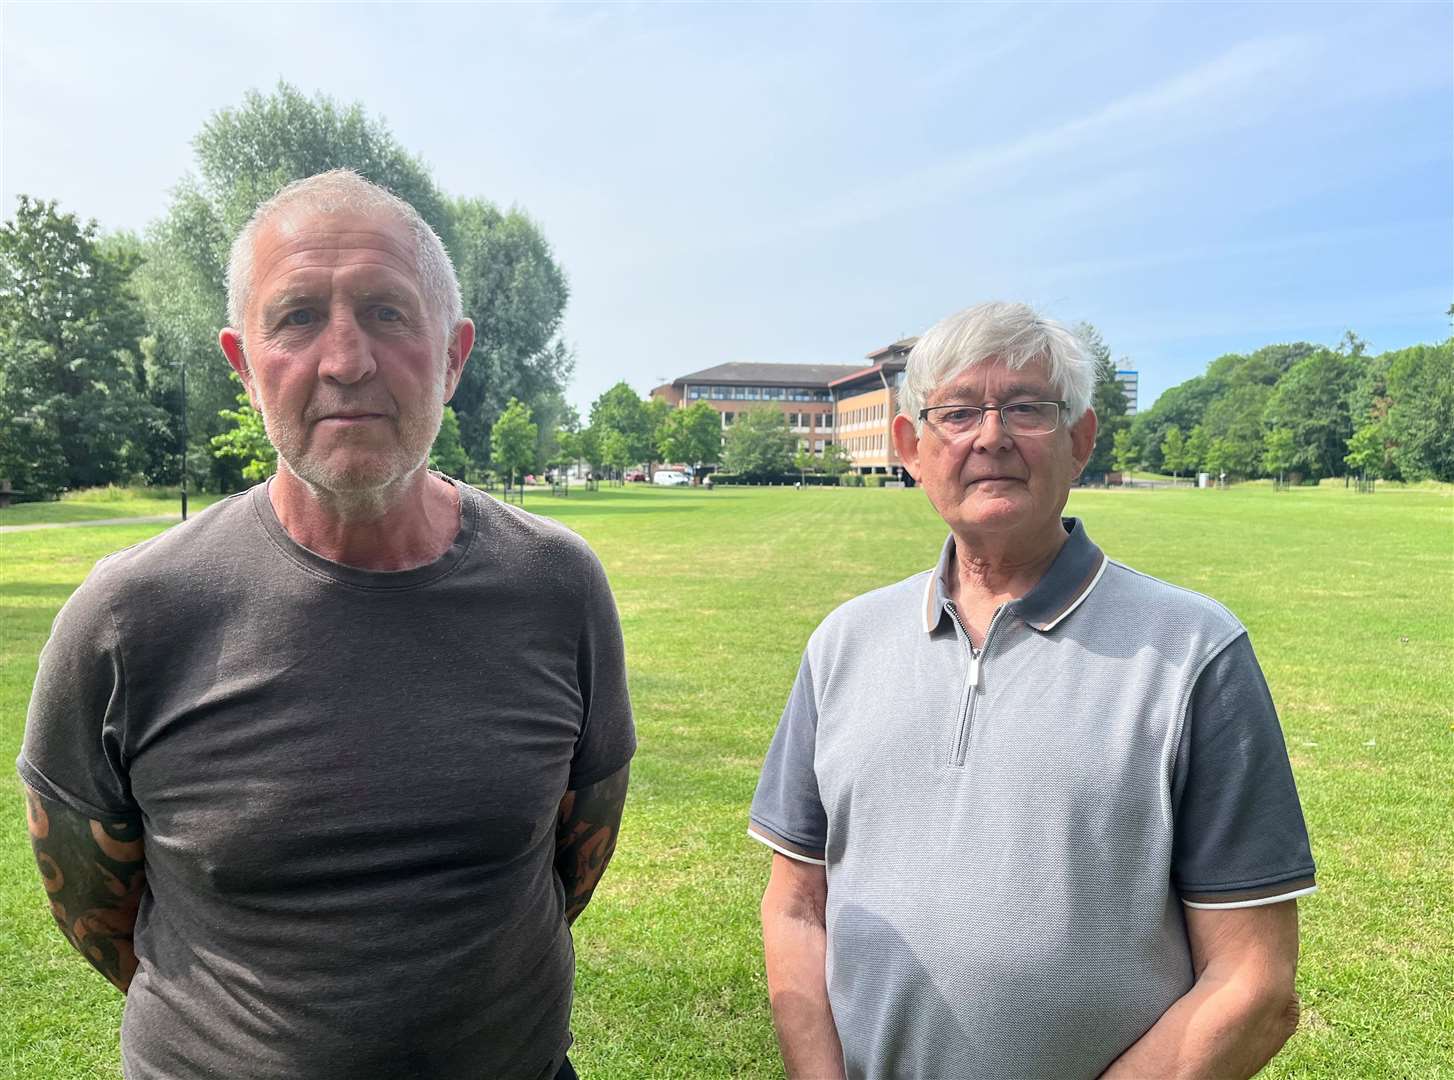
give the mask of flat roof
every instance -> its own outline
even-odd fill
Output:
[[[672,385],[692,384],[806,386],[827,387],[832,381],[857,370],[857,365],[730,362],[678,377],[672,381]]]

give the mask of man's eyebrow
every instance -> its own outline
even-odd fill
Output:
[[[1042,386],[1015,383],[1003,388],[999,396],[1001,400],[1017,397],[1030,398],[1036,400],[1052,400],[1045,396],[1055,393],[1052,389]],[[970,392],[966,389],[951,386],[945,391],[939,404],[971,404],[962,400]]]
[[[394,286],[361,286],[349,291],[349,297],[356,302],[385,301],[397,304],[415,304],[419,302],[419,298],[417,294],[410,290]]]

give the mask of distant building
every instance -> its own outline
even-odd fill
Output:
[[[817,454],[836,441],[845,445],[858,473],[903,474],[893,447],[889,429],[898,407],[898,387],[902,385],[905,362],[916,338],[907,338],[869,353],[870,366],[822,364],[727,363],[685,375],[652,390],[651,395],[681,408],[704,400],[721,414],[724,433],[743,409],[775,407],[784,413],[800,447]]]
[[[1125,397],[1127,406],[1126,415],[1136,415],[1138,408],[1138,372],[1134,370],[1116,370],[1116,380],[1121,384]]]
[[[724,432],[735,420],[737,414],[749,408],[775,407],[786,415],[789,427],[798,438],[798,447],[817,453],[834,440],[833,396],[829,389],[831,381],[858,370],[854,365],[731,362],[685,375],[650,391],[652,397],[665,399],[679,408],[704,400],[720,413]]]

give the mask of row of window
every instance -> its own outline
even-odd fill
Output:
[[[701,400],[827,401],[832,401],[830,392],[826,389],[744,386],[710,386],[688,385],[687,398],[694,401]]]
[[[858,424],[884,422],[887,418],[887,405],[882,402],[853,409],[840,410],[842,423],[845,427]]]
[[[887,436],[883,434],[860,436],[851,437],[841,440],[852,455],[864,454],[885,453],[887,449]]]
[[[821,431],[831,430],[833,426],[833,415],[829,413],[786,413],[787,421],[789,427],[796,430],[805,430],[811,428],[816,428]],[[724,410],[721,414],[723,427],[729,426],[734,422],[737,412]]]

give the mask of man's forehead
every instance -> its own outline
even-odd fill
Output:
[[[313,212],[281,215],[258,232],[254,245],[254,258],[259,289],[265,301],[292,291],[332,291],[335,275],[353,289],[417,294],[421,289],[412,236],[402,223],[387,216]]]
[[[987,361],[962,370],[936,387],[929,397],[935,401],[968,396],[998,396],[1041,395],[1054,393],[1045,365],[1035,362],[1020,368],[1011,368],[998,361]]]

